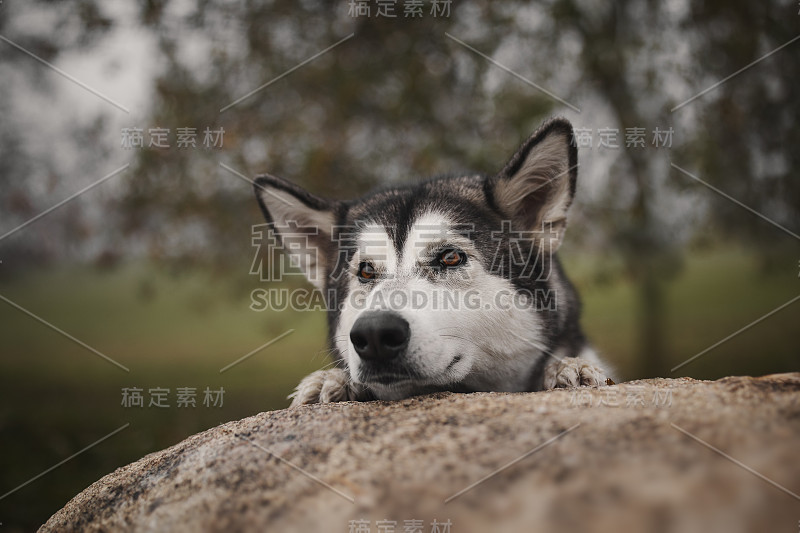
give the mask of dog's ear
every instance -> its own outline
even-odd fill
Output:
[[[338,202],[327,200],[311,194],[301,187],[281,178],[268,175],[260,175],[254,181],[255,193],[264,216],[294,266],[299,267],[309,281],[323,291],[328,270],[332,265],[328,265],[332,245],[331,234]]]
[[[520,147],[501,172],[488,179],[489,190],[496,207],[512,222],[512,228],[528,231],[551,233],[550,241],[554,251],[560,244],[566,224],[567,211],[574,197],[577,175],[577,149],[571,124],[564,118],[556,118],[546,122]]]

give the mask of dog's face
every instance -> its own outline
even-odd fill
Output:
[[[293,260],[326,296],[332,345],[346,364],[352,381],[365,386],[379,399],[393,399],[436,390],[524,390],[540,357],[556,346],[553,332],[557,331],[570,295],[558,293],[564,282],[552,254],[559,246],[575,188],[577,157],[570,124],[560,118],[546,123],[523,145],[498,175],[445,177],[405,187],[382,190],[355,201],[338,202],[321,199],[284,180],[266,175],[257,179],[256,191],[264,214]]]

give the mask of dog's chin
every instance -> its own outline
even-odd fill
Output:
[[[369,389],[378,400],[397,400],[431,393],[447,391],[460,391],[464,388],[459,384],[461,376],[456,374],[453,367],[462,359],[459,355],[443,372],[435,376],[415,376],[387,373],[374,373],[367,376],[362,375],[350,377],[354,382]]]
[[[382,391],[388,393],[395,391],[406,391],[420,386],[424,384],[424,379],[420,377],[409,374],[405,374],[386,372],[367,372],[359,371],[351,374],[351,380],[355,383],[375,391]]]
[[[373,381],[364,384],[373,394],[377,400],[399,400],[411,397],[416,396],[449,390],[446,386],[427,384],[413,380],[405,379],[406,380],[389,383],[384,383]]]

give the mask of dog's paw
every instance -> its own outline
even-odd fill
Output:
[[[327,403],[354,400],[356,395],[350,384],[346,371],[336,368],[334,369],[317,371],[305,377],[298,385],[295,390],[289,397],[292,401],[291,407],[302,405],[318,403]]]
[[[606,384],[607,377],[603,370],[584,359],[573,357],[567,357],[560,360],[553,360],[549,362],[545,368],[544,377],[544,389],[565,388],[574,388],[582,386],[601,386]]]

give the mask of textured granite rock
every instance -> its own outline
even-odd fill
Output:
[[[521,531],[743,531],[798,531],[800,506],[800,372],[755,378],[731,377],[712,382],[683,379],[653,379],[591,389],[519,393],[437,394],[400,401],[314,405],[263,413],[205,431],[105,476],[73,499],[39,531],[351,531],[351,520],[363,520],[376,533],[379,521],[397,522],[393,531],[404,532],[405,521],[418,519],[427,533],[438,523],[451,522],[450,532]]]

